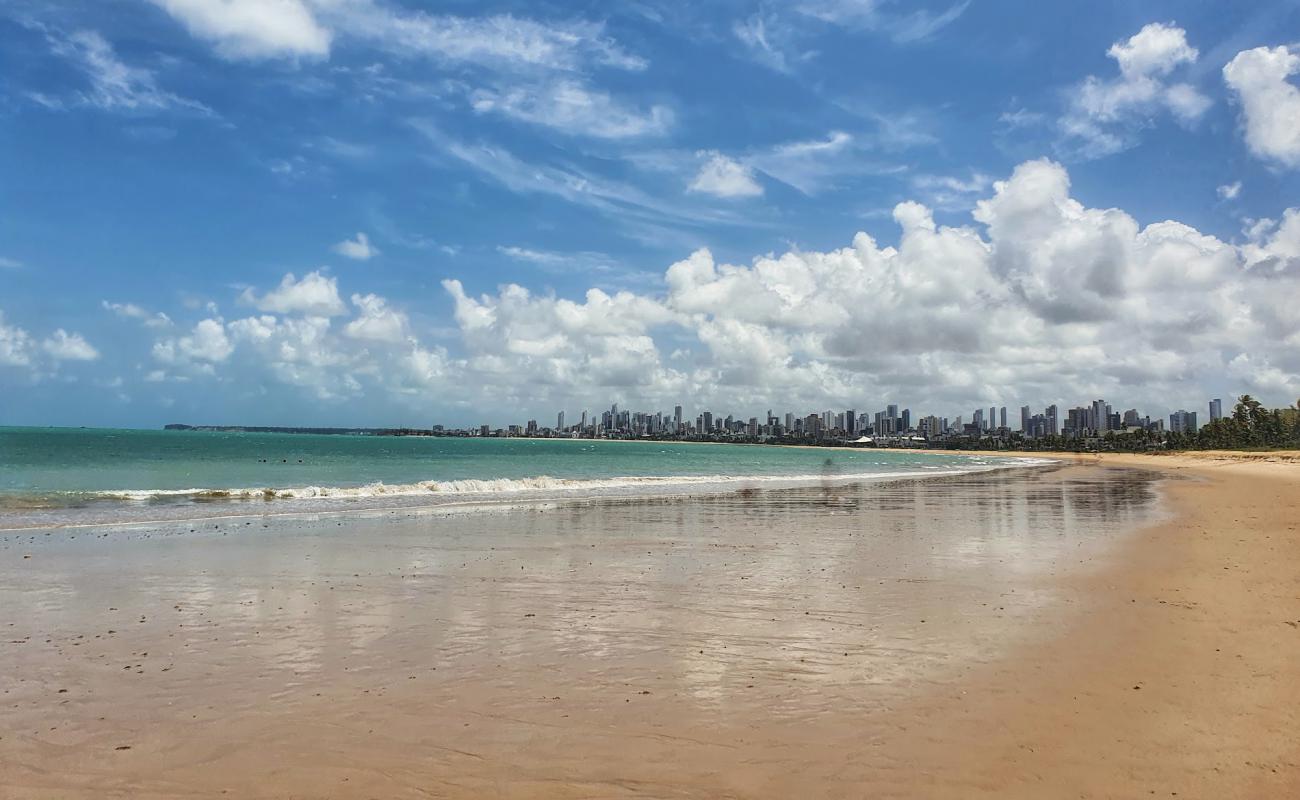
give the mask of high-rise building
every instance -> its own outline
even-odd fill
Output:
[[[703,431],[711,433],[713,430],[713,414],[709,411],[704,411],[702,417],[702,425]]]
[[[1214,399],[1209,402],[1209,418],[1212,423],[1223,418],[1222,409],[1222,399]]]
[[[785,428],[788,433],[794,431],[794,418],[792,412],[786,412],[784,419],[785,419]]]
[[[1111,406],[1103,400],[1099,399],[1090,404],[1087,427],[1095,434],[1101,435],[1112,429],[1111,419],[1112,415]]]
[[[972,416],[972,424],[979,432],[983,432],[985,429],[984,410],[980,408],[976,408]]]
[[[1191,412],[1183,410],[1179,410],[1169,415],[1169,423],[1170,431],[1176,433],[1195,433],[1198,429],[1196,412]]]
[[[991,431],[996,428],[997,422],[996,407],[989,407],[988,411],[987,428]]]
[[[558,412],[557,419],[557,431],[564,431],[565,427],[565,412],[561,410]]]
[[[908,431],[911,429],[911,413],[909,408],[906,408],[901,411],[900,433]]]
[[[1000,407],[1000,428],[1007,429],[1007,407]]]
[[[588,426],[588,412],[584,409],[581,414],[580,423],[580,431],[585,431]]]
[[[1122,423],[1123,427],[1127,428],[1132,427],[1139,427],[1141,423],[1141,418],[1139,412],[1135,409],[1130,409],[1123,412]]]
[[[1067,419],[1063,432],[1072,437],[1085,437],[1093,428],[1092,407],[1077,407],[1067,411]]]
[[[849,409],[844,413],[845,421],[845,429],[848,434],[854,434],[856,431],[856,422],[857,416],[855,410]]]
[[[1060,428],[1058,422],[1058,411],[1057,406],[1053,404],[1048,406],[1045,411],[1045,415],[1047,418],[1049,435],[1056,436],[1060,434]]]
[[[683,409],[681,405],[676,405],[674,408],[674,432],[681,433],[683,418],[682,419]]]
[[[1021,424],[1020,429],[1022,433],[1027,436],[1029,433],[1029,424],[1031,415],[1029,405],[1021,406]]]

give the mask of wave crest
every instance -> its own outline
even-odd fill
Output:
[[[372,483],[359,486],[330,486],[108,490],[93,493],[96,497],[129,501],[180,500],[208,501],[231,500],[356,499],[384,497],[439,496],[452,497],[550,493],[565,496],[613,493],[643,490],[708,488],[723,489],[753,485],[814,485],[824,482],[837,483],[960,474],[990,468],[984,464],[974,468],[933,468],[909,471],[826,474],[730,476],[726,475],[676,476],[626,476],[596,479],[559,478],[545,475],[522,478],[432,480],[403,484]]]

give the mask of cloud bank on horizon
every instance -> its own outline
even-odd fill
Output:
[[[737,3],[701,11],[651,3],[596,19],[581,10],[537,17],[514,5],[436,14],[393,0],[141,0],[129,14],[16,2],[0,10],[5,114],[18,148],[8,148],[0,219],[0,424],[194,422],[400,424],[505,422],[609,405],[749,413],[905,404],[918,413],[963,414],[978,406],[1085,402],[1098,396],[1155,414],[1246,391],[1280,405],[1300,395],[1300,35],[1300,12],[1283,3],[1202,19],[1175,5],[1133,29],[1127,14],[1095,14],[1063,41],[1054,11],[1020,14],[994,4],[803,3],[782,11]]]

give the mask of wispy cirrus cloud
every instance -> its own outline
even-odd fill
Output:
[[[163,312],[151,313],[139,305],[132,303],[120,303],[103,300],[100,305],[105,309],[112,312],[117,316],[124,319],[130,319],[139,321],[148,327],[157,329],[170,328],[173,324],[171,318]]]
[[[707,222],[741,224],[746,222],[728,211],[683,207],[680,202],[660,198],[646,190],[622,181],[606,178],[571,165],[543,164],[526,162],[505,148],[486,142],[469,142],[450,136],[429,120],[413,120],[409,124],[443,154],[487,177],[510,191],[521,194],[539,194],[553,196],[574,204],[588,207],[614,218],[629,218],[681,225],[698,226]]]
[[[899,4],[886,0],[808,0],[795,6],[800,13],[827,23],[851,29],[881,31],[899,43],[919,42],[929,38],[961,17],[970,5],[970,0],[962,0],[939,10],[920,8],[902,10]]]
[[[29,91],[28,97],[42,106],[56,110],[78,107],[88,107],[110,112],[145,114],[173,110],[182,110],[207,115],[214,114],[206,105],[162,88],[152,70],[127,64],[119,58],[109,41],[97,31],[78,30],[67,33],[42,25],[31,23],[44,34],[52,53],[66,61],[80,71],[88,81],[88,87],[64,96]]]
[[[667,132],[673,123],[674,113],[666,105],[653,105],[646,109],[637,108],[576,80],[565,78],[540,84],[522,85],[499,89],[480,88],[470,94],[471,107],[478,113],[492,113],[557,130],[567,134],[613,139],[660,135]]]
[[[472,16],[409,10],[396,4],[367,0],[150,0],[198,38],[211,43],[220,56],[233,60],[276,58],[328,58],[337,39],[364,43],[404,58],[428,58],[445,64],[514,70],[577,70],[592,66],[634,71],[646,68],[646,60],[626,51],[605,33],[601,23],[582,21],[547,22],[506,14]]]

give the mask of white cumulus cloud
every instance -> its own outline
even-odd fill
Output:
[[[1190,125],[1199,119],[1211,105],[1210,99],[1194,86],[1185,82],[1172,82],[1168,79],[1178,68],[1195,63],[1200,53],[1188,43],[1184,29],[1171,24],[1150,23],[1127,40],[1114,43],[1106,54],[1118,64],[1120,75],[1112,80],[1090,76],[1073,90],[1069,108],[1060,121],[1061,132],[1086,156],[1104,156],[1130,147],[1136,140],[1136,130],[1162,111],[1168,111],[1181,124]]]
[[[1239,197],[1243,185],[1241,181],[1237,181],[1232,183],[1218,186],[1216,192],[1221,199],[1228,200],[1233,200]]]
[[[251,59],[286,56],[293,57],[319,57],[329,55],[331,32],[317,20],[309,4],[300,0],[150,0],[184,25],[193,36],[213,43],[222,56],[234,59]]]
[[[333,247],[334,252],[351,259],[366,261],[380,254],[379,249],[373,245],[366,233],[359,231],[353,239],[346,239],[337,243]]]
[[[7,366],[28,366],[31,362],[32,341],[27,331],[15,325],[9,325],[5,323],[3,311],[0,311],[0,365]]]
[[[262,311],[290,314],[295,313],[324,317],[346,314],[346,308],[339,294],[336,279],[324,275],[318,270],[304,275],[300,281],[291,273],[286,274],[278,287],[259,296],[251,288],[244,291],[240,299]]]
[[[350,299],[360,312],[356,318],[347,323],[344,329],[344,335],[357,339],[393,343],[399,343],[406,340],[407,320],[405,315],[388,307],[385,299],[372,293],[364,295],[353,294]]]
[[[190,334],[176,338],[163,339],[154,344],[152,354],[155,359],[165,364],[181,365],[199,362],[220,363],[228,359],[232,353],[234,348],[227,334],[225,324],[221,319],[209,318],[196,323]]]
[[[99,352],[92,346],[79,333],[70,333],[59,327],[49,338],[43,341],[42,348],[49,356],[57,361],[71,360],[78,361],[89,361],[99,358]]]
[[[736,265],[699,248],[631,291],[590,290],[573,299],[509,284],[479,294],[455,279],[443,281],[451,327],[427,327],[391,299],[359,290],[333,315],[338,286],[318,273],[245,294],[264,312],[229,322],[209,316],[183,336],[162,336],[153,347],[165,380],[191,380],[195,390],[226,378],[248,392],[289,391],[312,400],[395,402],[412,409],[514,421],[564,407],[596,407],[612,401],[654,411],[675,405],[757,414],[770,407],[801,411],[902,402],[918,413],[962,414],[977,406],[1071,404],[1104,397],[1157,415],[1235,392],[1259,393],[1268,404],[1291,403],[1300,392],[1300,208],[1250,223],[1247,244],[1235,245],[1174,220],[1140,221],[1124,209],[1090,207],[1072,196],[1069,172],[1060,164],[1046,159],[1026,162],[989,187],[984,176],[934,178],[927,185],[976,197],[973,211],[962,224],[941,225],[928,205],[906,200],[892,209],[897,232],[887,243],[860,232],[839,250],[774,253]],[[35,357],[26,335],[0,325],[0,358]],[[502,247],[503,255],[541,263],[540,251]]]
[[[1241,120],[1247,146],[1258,157],[1292,168],[1300,166],[1300,89],[1289,79],[1300,71],[1300,53],[1293,53],[1288,47],[1262,47],[1240,52],[1223,69],[1224,80],[1240,102]]]
[[[764,189],[755,179],[750,168],[716,151],[702,151],[696,155],[705,160],[688,187],[690,191],[704,193],[725,198],[761,196]]]

